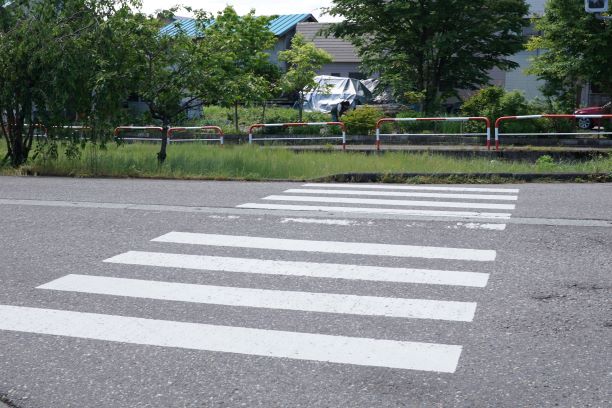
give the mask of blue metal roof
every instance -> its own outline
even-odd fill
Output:
[[[282,36],[297,25],[297,24],[311,19],[316,21],[312,15],[313,14],[292,14],[288,15],[282,15],[278,16],[271,21],[269,25],[270,30],[277,36]],[[196,37],[201,35],[197,29],[195,19],[186,17],[176,17],[176,21],[172,22],[165,26],[160,30],[160,34],[165,35],[175,35],[181,30],[191,37]]]
[[[171,36],[176,35],[179,31],[183,31],[188,35],[192,37],[198,37],[198,31],[196,25],[196,20],[192,18],[184,17],[176,17],[175,21],[165,26],[160,30],[160,34],[165,35],[169,35]]]
[[[298,23],[303,22],[311,18],[315,18],[310,14],[291,14],[289,15],[281,15],[272,20],[269,25],[270,30],[277,36],[281,36],[296,26]]]

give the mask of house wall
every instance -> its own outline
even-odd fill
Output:
[[[324,65],[318,72],[321,75],[330,75],[344,77],[350,77],[352,73],[360,73],[360,64],[356,62],[334,62],[329,64]]]
[[[297,25],[296,32],[304,36],[306,40],[313,43],[316,47],[324,50],[332,56],[333,62],[325,65],[317,72],[322,75],[331,75],[345,77],[356,77],[365,78],[360,73],[360,64],[361,60],[358,55],[356,49],[350,42],[334,37],[326,37],[320,34],[321,30],[327,28],[329,24],[325,23],[319,23],[310,22],[306,23],[300,23]]]
[[[291,30],[282,36],[278,37],[273,49],[270,52],[270,62],[271,62],[277,65],[282,69],[286,69],[286,63],[282,62],[278,60],[278,53],[285,50],[290,49],[291,41],[294,36],[296,32],[295,30]]]
[[[509,58],[511,60],[519,64],[519,67],[514,70],[505,73],[505,81],[504,88],[509,91],[516,90],[522,91],[527,99],[531,99],[542,96],[542,95],[539,89],[544,83],[535,76],[526,74],[525,70],[531,65],[531,59],[540,54],[541,50],[531,51],[527,51],[525,50],[518,53]]]

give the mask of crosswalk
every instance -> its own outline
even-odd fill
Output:
[[[357,184],[353,183],[340,184],[334,183],[307,183],[298,188],[287,189],[281,194],[269,195],[260,199],[264,202],[251,202],[238,205],[237,208],[294,211],[318,211],[340,213],[381,214],[432,217],[451,217],[504,220],[511,217],[511,211],[515,210],[519,189],[511,188],[465,187],[451,187]]]
[[[321,334],[199,324],[122,316],[4,305],[0,307],[0,330],[6,330],[129,343],[338,363],[452,373],[456,370],[463,347],[459,345],[338,336]],[[477,302],[322,293],[194,284],[116,277],[69,274],[38,286],[38,290],[55,291],[146,299],[265,309],[350,315],[469,323],[474,319]],[[104,260],[106,263],[195,270],[200,272],[217,271],[375,282],[411,283],[482,288],[486,286],[490,274],[480,272],[355,265],[348,264],[276,260],[137,251],[129,251]],[[337,254],[358,254],[374,257],[416,257],[426,259],[466,260],[477,262],[492,262],[497,254],[491,250],[433,247],[389,244],[296,240],[274,238],[179,232],[170,232],[151,241],[166,243],[275,250],[289,252],[317,252]]]
[[[413,245],[393,243],[292,239],[264,236],[221,234],[202,232],[171,231],[150,240],[155,251],[130,250],[100,261],[105,265],[137,266],[152,271],[156,268],[172,268],[179,281],[183,270],[198,274],[223,273],[229,278],[249,274],[273,277],[298,277],[305,280],[326,279],[339,283],[359,284],[366,287],[380,282],[454,288],[452,292],[485,289],[491,274],[466,269],[464,265],[482,265],[479,270],[489,270],[498,255],[494,249]],[[455,373],[463,350],[463,345],[430,342],[324,334],[306,330],[298,332],[135,317],[109,314],[6,305],[0,305],[0,330],[135,344],[319,362],[445,373]],[[463,325],[472,325],[478,306],[476,301],[392,296],[366,296],[362,294],[296,290],[281,290],[265,288],[173,282],[139,278],[71,273],[37,286],[35,290],[50,293],[68,292],[76,296],[94,294],[112,299],[118,297],[138,300],[180,302],[186,310],[197,304],[266,310],[317,314],[321,316],[332,314],[371,319],[398,319],[402,322],[411,321],[416,329],[420,323]],[[513,210],[518,190],[473,187],[373,186],[304,184],[301,188],[286,190],[287,195],[265,196],[266,201],[286,200],[291,201],[307,196],[313,203],[337,196],[401,197],[392,205],[425,207],[437,202],[440,207],[450,204],[462,204],[464,208]],[[385,199],[359,198],[332,202],[344,204],[388,205]],[[409,261],[416,259],[420,265],[440,261],[445,265],[452,263],[457,268],[447,269],[410,268]],[[326,254],[325,261],[337,257],[338,262],[304,261],[304,255]],[[233,248],[241,254],[246,253],[245,257],[227,256],[227,250]],[[345,263],[355,255],[359,255],[360,263]],[[206,255],[180,252],[182,247],[186,252],[205,251]],[[369,210],[390,211],[380,207],[365,207]],[[493,207],[484,205],[492,201],[501,201]],[[388,260],[403,266],[390,267]],[[239,206],[252,209],[256,203]],[[172,250],[160,252],[159,247]]]

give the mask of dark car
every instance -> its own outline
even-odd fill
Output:
[[[604,105],[600,107],[588,107],[576,110],[573,114],[590,115],[608,114],[612,113],[612,102],[609,102]],[[603,124],[601,119],[591,118],[577,118],[577,126],[581,129],[592,129],[596,126],[602,126]]]

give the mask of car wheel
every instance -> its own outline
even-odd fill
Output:
[[[591,129],[595,126],[594,125],[593,121],[589,118],[578,118],[577,124],[579,128],[585,130]]]

